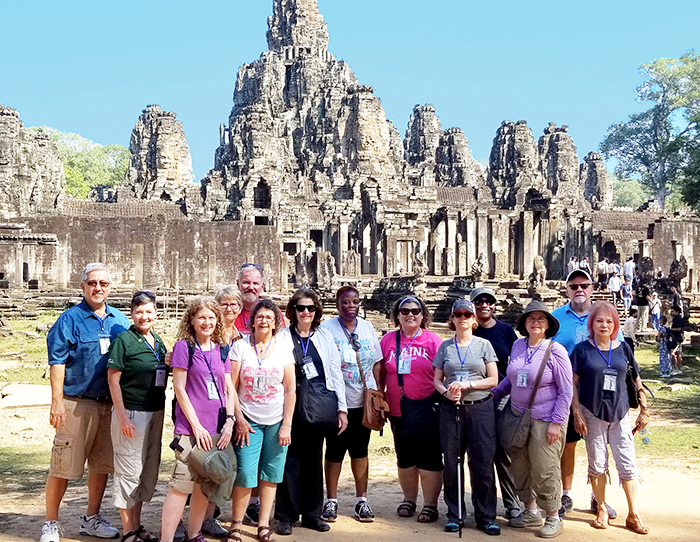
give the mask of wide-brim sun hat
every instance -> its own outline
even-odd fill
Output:
[[[546,315],[548,322],[548,328],[545,333],[545,338],[550,338],[557,334],[560,326],[559,321],[550,312],[546,304],[540,301],[532,300],[527,306],[523,312],[518,318],[516,325],[516,329],[522,336],[528,336],[529,334],[525,327],[525,322],[528,314],[535,312],[541,312]]]

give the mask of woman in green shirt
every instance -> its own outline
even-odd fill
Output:
[[[131,300],[131,316],[134,323],[128,330],[118,335],[111,346],[108,364],[108,381],[113,404],[111,431],[114,453],[114,503],[119,509],[124,531],[123,542],[156,542],[158,538],[141,525],[141,511],[143,503],[151,500],[157,483],[161,452],[161,443],[164,415],[167,368],[165,361],[166,349],[161,339],[151,329],[156,317],[156,296],[149,292],[137,292]]]

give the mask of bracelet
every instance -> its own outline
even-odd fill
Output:
[[[443,398],[448,391],[446,388],[442,393],[441,395]]]

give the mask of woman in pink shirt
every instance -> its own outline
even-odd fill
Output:
[[[400,329],[386,334],[380,342],[383,359],[375,364],[374,371],[379,390],[385,391],[385,396],[390,408],[390,419],[397,458],[398,476],[404,497],[397,510],[399,517],[411,517],[415,514],[419,480],[423,489],[424,505],[416,520],[424,523],[433,522],[438,519],[437,501],[442,487],[442,473],[443,467],[439,431],[438,406],[440,399],[434,388],[434,375],[433,358],[442,341],[440,337],[426,328],[431,320],[427,308],[422,300],[410,295],[398,301],[392,309],[391,318]],[[399,353],[397,362],[397,344]]]

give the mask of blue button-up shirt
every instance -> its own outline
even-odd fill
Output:
[[[47,339],[49,365],[65,365],[65,377],[63,391],[66,396],[81,397],[102,400],[110,398],[107,378],[107,369],[108,353],[101,354],[100,337],[108,337],[112,340],[130,327],[129,320],[118,310],[106,305],[105,316],[101,319],[93,312],[83,298],[80,304],[64,312],[48,332]]]
[[[577,315],[571,307],[571,302],[552,311],[552,315],[559,321],[560,325],[559,331],[552,339],[565,347],[570,357],[575,346],[579,343],[588,339],[589,335],[587,327],[588,317],[588,313],[582,316]],[[624,337],[620,329],[616,340],[624,341]]]

